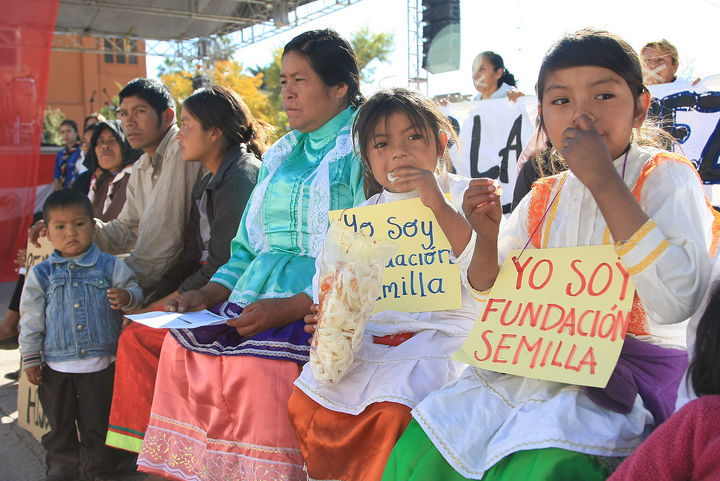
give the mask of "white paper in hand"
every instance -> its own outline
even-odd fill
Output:
[[[182,313],[172,312],[153,311],[145,313],[124,316],[133,321],[154,328],[193,328],[211,325],[224,324],[230,318],[225,316],[219,315],[206,310]]]

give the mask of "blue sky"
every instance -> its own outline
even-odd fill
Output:
[[[665,37],[676,45],[680,54],[680,77],[704,77],[720,73],[720,61],[718,36],[712,33],[717,28],[720,17],[720,0],[659,0],[652,2],[641,0],[604,0],[597,2],[586,0],[548,0],[544,2],[527,0],[507,0],[491,2],[484,0],[461,0],[461,63],[459,71],[429,76],[427,91],[429,95],[456,92],[467,94],[474,93],[470,72],[473,59],[479,51],[493,50],[503,56],[507,67],[519,81],[519,88],[528,93],[532,92],[543,55],[552,43],[566,33],[588,26],[607,29],[623,37],[637,50],[648,41]],[[394,32],[395,48],[390,62],[371,64],[375,69],[375,83],[363,86],[363,92],[368,96],[381,87],[407,86],[407,0],[363,0],[356,4],[277,36],[238,50],[234,57],[246,66],[269,64],[274,49],[282,46],[296,35],[308,29],[331,27],[346,37],[366,24],[373,32]],[[163,59],[148,56],[148,75],[154,76],[156,67]]]

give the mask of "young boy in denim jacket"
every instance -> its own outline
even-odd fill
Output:
[[[41,441],[47,452],[47,481],[60,481],[80,479],[89,481],[111,479],[115,463],[114,451],[104,445],[112,394],[117,344],[122,320],[121,310],[131,310],[142,302],[142,292],[133,273],[123,261],[100,251],[92,241],[94,230],[93,211],[88,198],[79,191],[59,190],[50,195],[43,207],[43,216],[54,251],[49,258],[36,266],[28,273],[20,304],[21,321],[20,346],[24,370],[30,382],[39,386],[38,394],[51,428]]]

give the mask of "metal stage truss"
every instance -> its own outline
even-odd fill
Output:
[[[124,52],[130,54],[193,59],[197,60],[227,57],[227,53],[282,33],[361,1],[356,0],[122,0],[60,0],[52,50],[105,54]],[[146,40],[145,49],[134,49],[137,40]],[[80,37],[98,37],[98,42],[89,42]]]

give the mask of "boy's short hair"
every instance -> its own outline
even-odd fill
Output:
[[[44,223],[48,224],[50,212],[58,208],[77,207],[81,207],[91,219],[94,217],[92,206],[87,196],[82,191],[71,189],[62,189],[54,192],[47,198],[43,205],[42,211]]]
[[[137,78],[130,81],[118,94],[120,105],[125,98],[132,96],[138,96],[148,103],[156,112],[160,119],[163,112],[169,108],[175,111],[175,101],[168,87],[157,80],[145,78]]]

